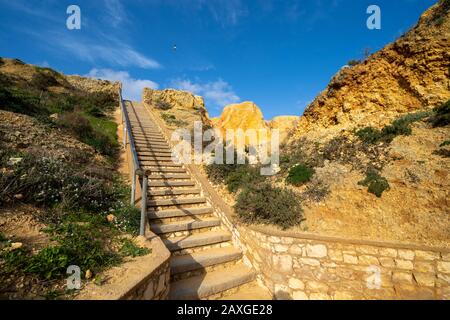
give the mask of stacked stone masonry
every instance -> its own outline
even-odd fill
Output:
[[[450,251],[443,249],[426,248],[427,250],[383,245],[369,245],[359,242],[352,243],[348,241],[308,239],[267,235],[261,232],[246,228],[240,232],[242,242],[246,244],[247,250],[246,255],[262,277],[264,283],[277,299],[315,300],[332,299],[340,300],[355,299],[450,299]]]
[[[143,279],[141,283],[130,291],[123,297],[120,299],[133,300],[166,300],[169,294],[170,272],[169,265],[169,261],[162,264],[147,277]]]

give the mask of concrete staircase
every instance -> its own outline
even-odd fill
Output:
[[[233,246],[231,240],[231,234],[223,227],[219,218],[214,214],[214,210],[202,194],[202,190],[196,184],[186,169],[181,165],[173,162],[171,156],[171,148],[157,124],[153,121],[149,112],[142,106],[138,104],[127,102],[126,106],[129,116],[135,141],[139,159],[143,168],[151,171],[149,178],[148,207],[148,216],[150,228],[154,233],[160,236],[167,247],[172,253],[171,264],[171,284],[170,299],[183,300],[222,298],[226,299],[235,297],[241,299],[270,299],[271,297],[264,289],[258,286],[255,280],[255,272],[242,262],[242,252]]]

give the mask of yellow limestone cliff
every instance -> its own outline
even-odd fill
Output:
[[[333,131],[346,130],[356,126],[383,126],[402,113],[412,112],[419,109],[430,108],[447,101],[450,97],[450,0],[442,0],[423,14],[415,27],[397,40],[371,56],[361,63],[353,67],[345,66],[335,75],[325,90],[308,106],[297,127],[296,138],[310,132],[329,128]]]
[[[265,121],[263,114],[259,107],[253,102],[248,101],[242,103],[229,105],[225,107],[220,117],[212,119],[212,124],[221,131],[224,136],[229,129],[235,130],[240,129],[244,131],[251,129],[258,131],[261,130],[266,130],[268,139],[269,140],[273,129],[278,129],[280,133],[280,142],[287,138],[289,131],[294,128],[299,118],[296,116],[279,116],[270,121]],[[260,142],[264,142],[266,138],[262,135],[260,135]],[[248,138],[245,143],[249,143]]]

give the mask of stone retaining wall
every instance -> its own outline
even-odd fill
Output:
[[[104,284],[99,285],[92,281],[87,284],[76,298],[78,300],[163,300],[167,299],[169,293],[170,277],[170,269],[169,265],[170,253],[159,238],[150,232],[146,232],[148,238],[139,237],[138,245],[142,247],[146,247],[152,250],[151,254],[134,258],[120,266],[114,267],[105,272],[102,276],[105,280]]]
[[[445,249],[381,242],[363,241],[305,235],[286,236],[281,234],[269,234],[257,228],[248,228],[240,227],[241,240],[246,244],[247,250],[246,254],[254,266],[263,277],[265,284],[278,299],[409,299],[450,299],[450,251]]]

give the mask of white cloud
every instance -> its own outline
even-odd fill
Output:
[[[160,63],[135,49],[127,40],[129,38],[126,28],[121,28],[126,32],[110,34],[111,32],[104,33],[105,28],[98,23],[98,21],[90,20],[82,14],[82,31],[89,24],[88,32],[77,32],[66,30],[61,23],[61,18],[51,14],[52,10],[56,10],[56,5],[57,1],[52,0],[46,1],[46,6],[30,4],[30,1],[18,0],[12,1],[0,0],[1,4],[5,3],[15,10],[21,12],[28,17],[34,17],[39,18],[39,24],[43,29],[33,27],[32,29],[24,28],[20,29],[20,32],[25,33],[38,39],[37,45],[42,45],[58,54],[77,59],[95,64],[102,62],[115,67],[137,67],[145,69],[154,69],[161,68]],[[124,6],[120,0],[105,0],[99,3],[100,7],[104,10],[108,26],[116,27],[125,22],[129,22],[129,18]],[[62,12],[62,17],[64,17],[65,12]],[[45,6],[45,10],[41,9]]]
[[[78,38],[74,39],[66,34],[62,34],[51,38],[54,45],[76,56],[81,60],[88,61],[92,63],[96,63],[100,61],[118,66],[125,67],[135,66],[146,69],[156,69],[162,66],[155,60],[145,56],[129,46],[115,39],[106,39],[102,42],[98,41]]]
[[[160,86],[158,84],[150,80],[146,80],[136,79],[132,78],[128,72],[124,71],[116,71],[109,69],[93,69],[85,76],[106,80],[115,81],[119,81],[122,83],[123,95],[124,99],[135,101],[140,101],[141,99],[142,92],[145,87],[155,89],[156,89]]]
[[[122,3],[120,0],[104,0],[104,3],[107,15],[107,19],[114,27],[118,27],[120,25],[125,22],[128,22],[128,16]]]
[[[215,107],[222,108],[229,104],[236,103],[240,101],[240,99],[232,89],[231,85],[221,79],[216,80],[218,81],[203,83],[195,83],[190,80],[184,79],[176,79],[171,82],[171,84],[174,88],[191,92],[197,95],[202,95],[208,105],[212,104]]]

